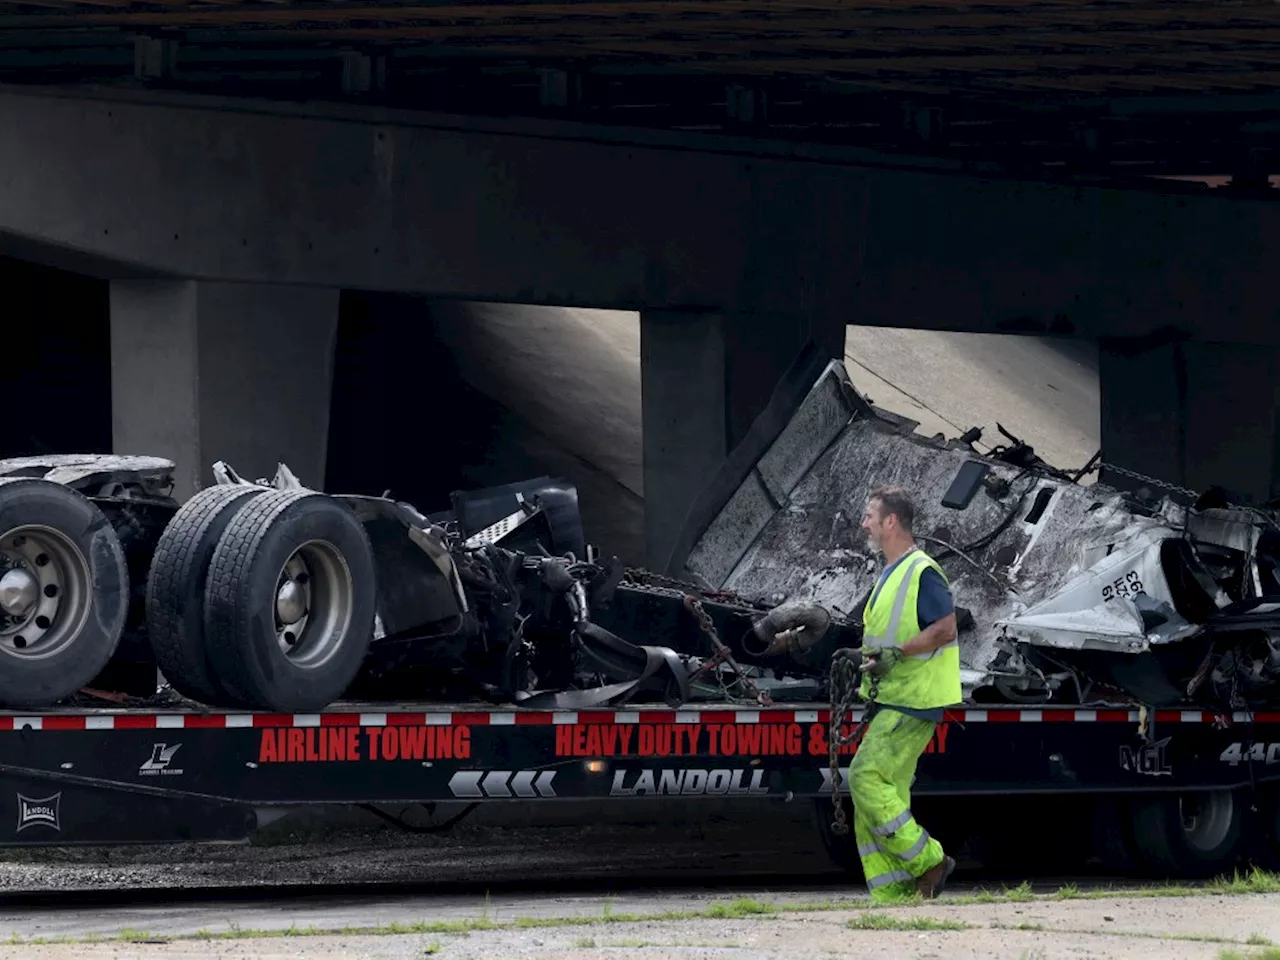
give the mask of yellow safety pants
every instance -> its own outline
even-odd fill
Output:
[[[849,766],[849,779],[854,811],[854,833],[869,892],[876,902],[916,894],[915,880],[944,859],[943,847],[914,820],[910,808],[910,791],[918,759],[934,733],[936,723],[911,717],[894,710],[881,707],[870,722]]]

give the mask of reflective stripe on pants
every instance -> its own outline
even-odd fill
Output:
[[[893,710],[880,709],[869,724],[849,768],[849,784],[854,807],[854,833],[867,884],[873,900],[887,900],[915,894],[915,880],[943,860],[943,847],[916,822],[910,810],[910,789],[919,757],[927,745],[935,730],[935,723],[910,717]]]

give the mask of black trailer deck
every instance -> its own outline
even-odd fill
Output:
[[[568,712],[471,705],[383,704],[340,704],[317,714],[288,714],[112,709],[0,715],[0,845],[53,845],[243,839],[272,808],[322,804],[590,800],[667,796],[789,800],[830,796],[829,711],[802,704],[762,708],[616,709]],[[1201,710],[966,708],[949,711],[919,765],[915,795],[1045,795],[1217,791],[1255,788],[1280,780],[1280,712],[1219,714]],[[856,744],[843,749],[842,777]]]

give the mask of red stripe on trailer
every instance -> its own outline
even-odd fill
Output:
[[[114,714],[114,728],[119,729],[154,729],[157,725],[157,714]],[[58,719],[53,717],[45,717],[46,730],[50,721]]]
[[[741,724],[830,723],[830,710],[798,711],[789,709],[747,708],[732,710],[644,710],[542,711],[394,712],[294,714],[104,713],[37,715],[0,715],[0,732],[30,729],[65,731],[125,729],[219,729],[293,727],[360,727],[366,718],[377,717],[387,726],[543,726],[569,723],[603,725],[623,723],[670,724],[698,723]],[[944,720],[961,723],[1076,722],[1135,723],[1140,719],[1139,709],[1005,708],[993,709],[964,709],[944,711]],[[1280,711],[1220,713],[1201,710],[1159,709],[1148,714],[1153,723],[1205,723],[1219,725],[1280,724]],[[846,713],[844,722],[858,722],[865,710],[857,705]]]
[[[639,716],[639,722],[647,724],[669,724],[674,723],[676,719],[676,715],[674,711],[656,711],[658,710],[646,711],[641,710]]]
[[[203,715],[199,714],[190,714],[182,717],[184,728],[193,729],[226,728],[226,715],[218,714]]]
[[[1019,709],[1002,709],[987,711],[987,722],[1022,722],[1022,711]]]
[[[1075,711],[1070,709],[1047,709],[1042,712],[1042,722],[1073,722],[1075,719]]]
[[[612,724],[617,723],[617,713],[614,711],[579,711],[578,716],[578,724]]]
[[[43,718],[42,729],[47,730],[82,730],[86,728],[86,718],[82,716],[53,716]]]
[[[699,714],[697,722],[705,723],[724,724],[734,724],[738,723],[737,715],[736,711],[730,711],[718,710],[716,711],[704,711]],[[747,721],[752,723],[759,722],[773,722],[761,716],[755,720]]]
[[[291,714],[252,714],[252,725],[255,727],[290,727],[294,726],[294,716]]]
[[[1096,715],[1099,722],[1130,722],[1130,710],[1107,710],[1098,710]]]

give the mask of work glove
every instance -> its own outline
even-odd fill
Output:
[[[874,650],[864,654],[863,662],[860,669],[876,679],[882,678],[899,662],[904,658],[900,648],[896,647],[888,647]]]

